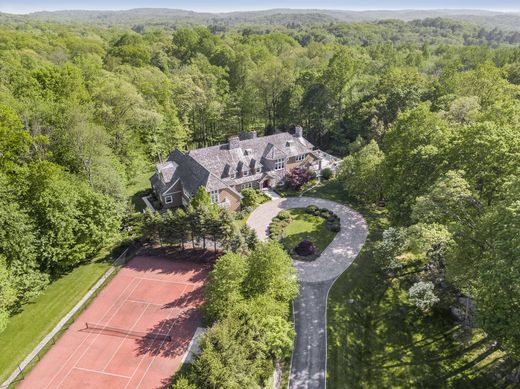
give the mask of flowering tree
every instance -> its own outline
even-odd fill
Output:
[[[287,184],[294,190],[299,189],[302,185],[311,180],[312,175],[308,169],[300,166],[293,169],[287,174],[286,179]]]
[[[434,287],[433,283],[420,281],[414,284],[409,290],[409,298],[412,303],[424,312],[428,312],[440,299],[434,294]]]

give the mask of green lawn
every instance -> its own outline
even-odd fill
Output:
[[[374,242],[379,239],[383,230],[388,226],[384,210],[355,207],[363,213],[370,227],[369,237],[361,253],[348,270],[339,278],[331,289],[328,302],[328,339],[327,388],[504,388],[509,386],[503,377],[511,372],[514,368],[501,352],[494,349],[492,341],[479,331],[464,335],[446,312],[436,311],[426,317],[407,302],[407,290],[410,285],[406,276],[392,279],[383,273],[374,258]],[[338,184],[333,181],[311,191],[308,196],[321,197],[352,205]]]
[[[0,384],[4,381],[16,367],[43,338],[82,297],[88,290],[106,271],[110,266],[106,261],[98,260],[77,268],[53,283],[46,289],[44,294],[40,296],[32,303],[23,306],[23,310],[9,319],[8,327],[0,335]]]
[[[291,215],[292,220],[284,230],[284,236],[282,243],[288,248],[295,248],[302,240],[311,240],[316,246],[320,253],[326,248],[336,235],[337,234],[328,230],[325,225],[325,219],[321,217],[307,214],[304,209],[298,208],[287,210]]]
[[[77,303],[108,269],[110,265],[106,260],[108,254],[105,250],[89,263],[79,266],[54,282],[46,288],[43,294],[30,303],[23,306],[21,312],[11,317],[5,330],[0,333],[0,383],[2,383],[28,354]],[[145,207],[140,197],[143,192],[150,187],[149,178],[153,173],[149,171],[136,176],[127,189],[127,193],[139,210]]]
[[[151,189],[150,177],[154,174],[154,170],[150,168],[132,178],[127,187],[127,194],[131,201],[137,211],[141,211],[145,209],[146,205],[142,200],[142,197],[149,193]]]

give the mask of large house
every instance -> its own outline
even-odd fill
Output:
[[[240,209],[241,191],[246,188],[270,188],[283,182],[287,172],[296,167],[304,165],[319,172],[326,165],[335,166],[337,160],[317,149],[302,136],[302,127],[296,127],[294,136],[287,132],[279,132],[272,135],[258,137],[255,131],[238,136],[229,137],[228,143],[184,152],[176,149],[169,156],[166,162],[158,164],[154,176],[150,179],[156,196],[164,208],[176,207],[187,204],[200,186],[204,186],[209,193],[213,202],[233,210]]]

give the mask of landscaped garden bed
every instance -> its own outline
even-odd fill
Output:
[[[340,219],[331,211],[324,208],[321,209],[312,205],[305,208],[298,208],[282,211],[274,218],[269,227],[269,234],[271,239],[280,241],[293,258],[297,260],[311,261],[317,258],[330,243],[340,229]]]

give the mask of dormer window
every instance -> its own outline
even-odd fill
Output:
[[[252,149],[249,148],[244,150],[244,155],[245,155],[247,156],[252,155]]]
[[[292,146],[293,142],[294,141],[289,140],[291,141],[287,141],[286,143],[286,147],[288,147],[288,148]]]
[[[231,172],[233,173],[230,173],[230,178],[234,179],[236,175],[235,172]]]
[[[261,172],[261,168],[259,167],[256,168],[256,173],[260,173]]]
[[[243,176],[248,176],[249,173],[248,170],[244,170],[243,172]]]
[[[300,154],[302,155],[297,155],[295,159],[297,160],[295,161],[301,161],[305,160],[306,155],[304,154]]]

